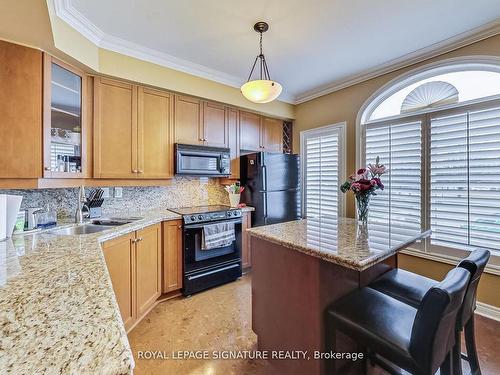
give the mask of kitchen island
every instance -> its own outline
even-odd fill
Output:
[[[324,333],[323,314],[328,305],[357,288],[365,286],[382,274],[397,266],[396,253],[431,233],[413,229],[410,225],[399,222],[372,222],[365,226],[359,225],[354,219],[321,217],[295,221],[248,229],[251,236],[252,267],[252,327],[258,338],[258,349],[270,352],[274,351],[307,352],[304,358],[270,360],[273,373],[300,374],[323,374],[323,361],[313,357],[324,351]],[[336,342],[339,352],[358,352],[357,348],[346,338],[339,335],[341,342]],[[351,366],[344,373],[355,373],[358,366]]]

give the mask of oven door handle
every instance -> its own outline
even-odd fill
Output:
[[[186,229],[192,229],[203,228],[204,226],[214,224],[219,222],[204,222],[206,223],[194,224],[185,224],[184,227]],[[227,221],[229,220],[225,220],[222,222],[227,223],[241,224],[243,219],[239,218],[239,219],[233,220]]]
[[[224,267],[209,271],[199,274],[192,276],[187,276],[188,280],[192,280],[212,274],[216,273],[230,269],[235,268],[241,266],[238,264],[234,264],[232,265],[226,266]]]

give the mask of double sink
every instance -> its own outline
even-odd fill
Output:
[[[110,229],[112,228],[130,223],[134,221],[142,219],[142,218],[135,217],[133,218],[114,218],[93,220],[92,222],[81,225],[51,230],[50,233],[57,235],[82,235],[95,233]]]

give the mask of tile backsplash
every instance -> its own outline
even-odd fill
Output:
[[[175,177],[169,186],[151,187],[123,187],[123,194],[121,198],[113,198],[114,189],[110,187],[110,198],[106,198],[103,205],[103,215],[110,215],[116,212],[131,212],[150,209],[162,209],[209,204],[229,204],[227,193],[216,179],[205,178]],[[22,210],[31,207],[45,207],[48,203],[52,209],[56,209],[59,218],[74,216],[77,205],[78,188],[61,188],[57,189],[15,190],[0,190],[0,194],[8,194],[23,195]]]

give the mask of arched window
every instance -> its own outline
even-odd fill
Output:
[[[370,215],[372,220],[388,220],[406,224],[408,228],[432,229],[431,238],[423,245],[423,249],[432,252],[458,256],[463,252],[478,247],[484,247],[500,253],[500,57],[473,57],[459,60],[454,59],[429,65],[410,72],[390,82],[374,94],[363,106],[358,117],[358,128],[360,132],[360,164],[365,165],[380,155],[381,161],[391,170],[386,177],[386,189],[372,200]]]

